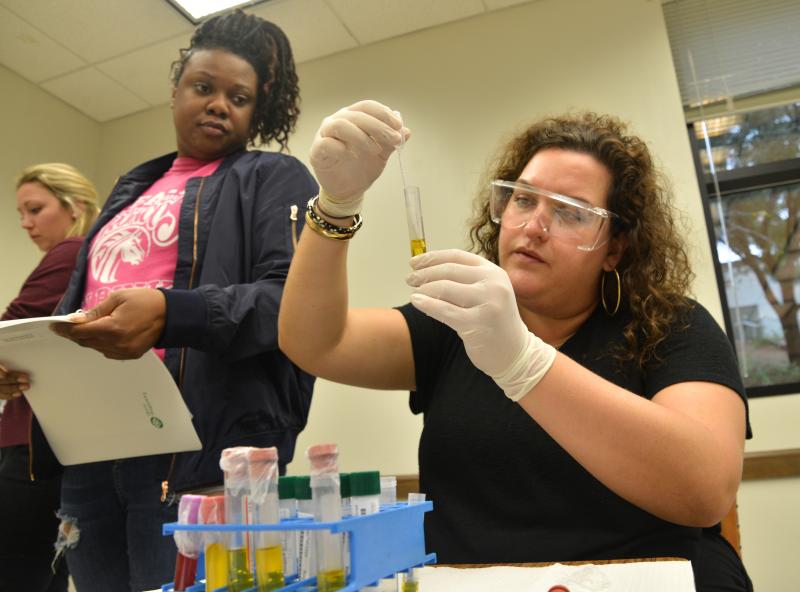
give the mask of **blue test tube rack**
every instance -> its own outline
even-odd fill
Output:
[[[298,530],[328,530],[333,533],[349,533],[350,569],[346,586],[339,592],[354,592],[404,570],[436,562],[436,554],[425,554],[423,521],[424,513],[433,510],[432,501],[411,504],[400,503],[382,507],[378,513],[364,516],[350,517],[334,522],[318,522],[304,518],[284,520],[277,524],[261,525],[197,525],[169,523],[163,525],[163,535],[171,535],[177,530],[195,531],[248,531],[271,530],[287,531]],[[316,577],[304,580],[291,582],[279,591],[316,592]],[[198,583],[188,588],[186,592],[204,592],[206,583]],[[173,583],[162,585],[162,592],[173,592]],[[202,555],[198,562],[198,572],[202,570]],[[225,592],[228,587],[223,587],[214,592]],[[257,588],[253,587],[245,592],[257,592]]]

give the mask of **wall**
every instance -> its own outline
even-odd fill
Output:
[[[43,255],[20,227],[17,215],[14,180],[22,168],[36,163],[62,161],[74,165],[92,180],[96,180],[98,143],[102,126],[4,67],[0,66],[0,113],[3,113],[3,142],[0,148],[0,264],[3,270],[3,280],[0,284],[0,307],[4,308],[16,295],[25,279]]]
[[[428,241],[432,248],[466,246],[465,224],[478,179],[489,157],[507,134],[537,116],[587,107],[620,115],[649,143],[675,185],[677,207],[686,213],[696,277],[695,295],[721,321],[716,281],[660,5],[656,0],[616,0],[602,3],[589,0],[541,0],[324,58],[299,66],[304,110],[291,146],[294,154],[303,160],[320,120],[342,106],[367,97],[380,100],[403,112],[414,136],[403,154],[409,178],[421,187]],[[96,176],[101,191],[108,191],[115,178],[135,164],[175,147],[169,108],[164,106],[99,126],[0,69],[0,84],[15,91],[0,96],[1,105],[24,115],[12,125],[23,146],[1,148],[0,179],[10,179],[16,169],[32,160],[66,157]],[[301,452],[312,443],[334,440],[341,445],[343,466],[349,470],[376,468],[385,473],[416,473],[416,447],[422,420],[408,412],[407,393],[367,391],[319,381],[308,427],[298,442],[299,453],[289,472],[300,473],[307,468]],[[407,301],[408,248],[397,163],[394,157],[366,200],[364,228],[351,244],[351,299],[355,306],[394,306]],[[759,592],[777,592],[794,579],[793,570],[800,530],[800,479],[743,483],[739,497],[744,557]],[[751,418],[756,437],[748,445],[749,451],[800,447],[800,399],[799,395],[751,401]],[[23,261],[16,254],[30,248],[12,216],[0,216],[3,231],[1,259],[20,283],[36,258]],[[7,301],[15,291],[6,281],[0,289]]]

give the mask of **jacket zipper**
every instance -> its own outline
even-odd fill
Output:
[[[197,265],[197,248],[199,217],[199,206],[201,194],[204,186],[205,177],[202,177],[195,198],[195,202],[193,230],[192,266],[188,285],[188,289],[193,289]],[[176,453],[173,452],[166,479],[161,483],[161,495],[160,500],[162,503],[166,502],[169,492],[169,483],[174,467],[176,459]],[[186,349],[187,348],[183,347],[180,354],[179,374],[178,387],[182,387]]]
[[[33,470],[33,456],[32,433],[32,428],[33,416],[32,411],[29,418],[28,434],[29,466],[29,478],[32,482],[36,480]]]
[[[290,216],[289,216],[291,223],[291,238],[293,247],[296,251],[298,245],[297,232],[298,207],[295,203],[290,206]]]

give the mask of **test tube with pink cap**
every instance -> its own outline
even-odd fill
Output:
[[[306,455],[310,462],[310,481],[315,520],[319,522],[334,522],[342,519],[340,481],[338,469],[338,447],[334,444],[320,444],[308,448]],[[322,592],[331,592],[346,587],[346,578],[343,559],[343,539],[341,534],[335,534],[325,530],[315,531],[317,571],[317,591]]]
[[[227,524],[245,525],[247,521],[248,509],[249,481],[247,457],[248,446],[223,449],[220,460],[220,466],[224,475],[225,519]],[[229,532],[227,549],[228,555],[228,592],[241,592],[254,586],[254,579],[250,567],[247,549],[247,536],[245,532],[233,530]]]

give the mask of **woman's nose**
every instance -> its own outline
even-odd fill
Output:
[[[229,112],[227,102],[222,94],[218,94],[211,97],[208,102],[206,108],[207,113],[215,115],[221,118],[226,118]]]
[[[525,233],[533,237],[536,237],[545,240],[549,237],[549,229],[550,223],[542,205],[539,205],[531,214],[531,215],[524,227]]]

